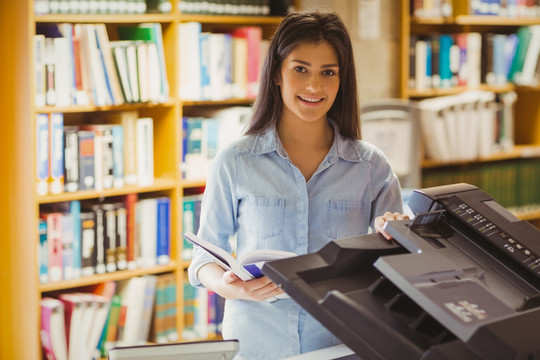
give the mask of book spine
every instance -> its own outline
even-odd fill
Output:
[[[70,202],[70,214],[72,217],[73,224],[72,228],[73,234],[73,278],[79,278],[81,275],[81,217],[81,204],[79,200],[74,200]]]
[[[64,128],[64,190],[67,192],[74,192],[78,191],[79,187],[79,149],[78,128],[66,126]]]
[[[74,259],[73,242],[73,218],[70,213],[66,213],[62,215],[62,258],[63,280],[70,280],[74,278],[73,273],[73,263]]]
[[[105,242],[105,213],[104,209],[102,205],[96,205],[92,207],[92,209],[96,215],[96,235],[95,239],[96,253],[96,274],[104,274],[106,271],[106,265]]]
[[[123,270],[127,269],[127,225],[128,213],[126,208],[122,202],[117,205],[117,224],[116,228],[117,232],[117,254],[116,252],[117,266],[118,270]]]
[[[167,265],[170,261],[170,227],[171,223],[170,216],[170,209],[171,203],[170,198],[163,197],[157,199],[157,263],[160,265]]]
[[[105,257],[106,268],[107,272],[113,272],[117,270],[117,246],[118,242],[117,235],[117,224],[116,219],[117,215],[115,205],[111,204],[103,204],[104,213],[104,217]]]
[[[112,188],[114,184],[114,152],[113,148],[114,140],[111,126],[104,126],[102,133],[102,156],[103,188],[108,189]]]
[[[112,128],[112,142],[113,164],[113,187],[117,188],[121,188],[125,185],[124,176],[124,133],[122,125],[113,125]]]
[[[48,251],[49,267],[49,279],[51,282],[60,281],[62,278],[62,213],[50,213],[46,215],[47,227],[47,240],[49,252]]]
[[[34,53],[34,67],[35,99],[35,103],[36,107],[41,107],[46,105],[46,85],[45,78],[46,80],[45,61],[45,35],[34,35],[33,41]]]
[[[95,180],[94,163],[95,153],[94,132],[90,131],[78,131],[79,139],[79,190],[90,190],[95,188]]]
[[[63,192],[64,168],[63,149],[64,151],[63,138],[63,113],[50,113],[50,146],[49,150],[50,154],[50,168],[49,172],[50,176],[49,183],[49,191],[53,194],[57,194]]]
[[[39,279],[40,283],[46,283],[49,281],[48,270],[48,252],[47,229],[47,222],[43,219],[39,219],[38,229],[39,233],[38,261],[39,273]]]
[[[127,229],[126,233],[127,237],[127,246],[126,257],[127,261],[128,269],[136,269],[136,249],[138,246],[136,234],[136,206],[138,195],[135,193],[127,194],[125,202],[126,203],[127,219]]]
[[[81,260],[82,276],[90,276],[95,273],[96,261],[96,214],[92,211],[81,211]]]
[[[141,186],[148,186],[153,184],[154,180],[154,149],[153,126],[153,119],[146,117],[137,119],[137,170],[138,184]]]
[[[50,136],[49,127],[49,118],[48,114],[36,114],[36,148],[37,152],[36,157],[37,172],[36,170],[37,180],[37,195],[46,195],[48,191],[49,165],[49,134]]]

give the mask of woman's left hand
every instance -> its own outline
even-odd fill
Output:
[[[402,220],[409,219],[409,215],[403,214],[397,212],[393,213],[389,212],[385,212],[383,216],[376,217],[375,221],[374,222],[375,230],[383,235],[387,240],[391,240],[392,238],[389,234],[385,232],[383,228],[385,224],[387,221],[398,220]]]

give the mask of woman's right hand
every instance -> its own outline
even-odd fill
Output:
[[[202,266],[198,271],[197,275],[202,284],[208,289],[227,299],[239,299],[257,301],[263,301],[278,295],[284,293],[282,289],[265,276],[247,281],[243,281],[231,271],[225,271],[218,265],[214,263],[209,263]]]

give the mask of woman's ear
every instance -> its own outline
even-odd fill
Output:
[[[276,84],[279,87],[281,84],[281,77],[278,73],[274,79],[275,86]]]

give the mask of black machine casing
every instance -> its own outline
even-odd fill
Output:
[[[478,188],[467,184],[456,184],[415,191],[408,205],[415,214],[414,220],[392,221],[385,228],[396,239],[390,243],[377,233],[331,242],[316,253],[270,262],[263,267],[263,272],[339,338],[362,359],[508,359],[531,360],[540,359],[540,242],[540,231],[529,224],[518,219]]]

